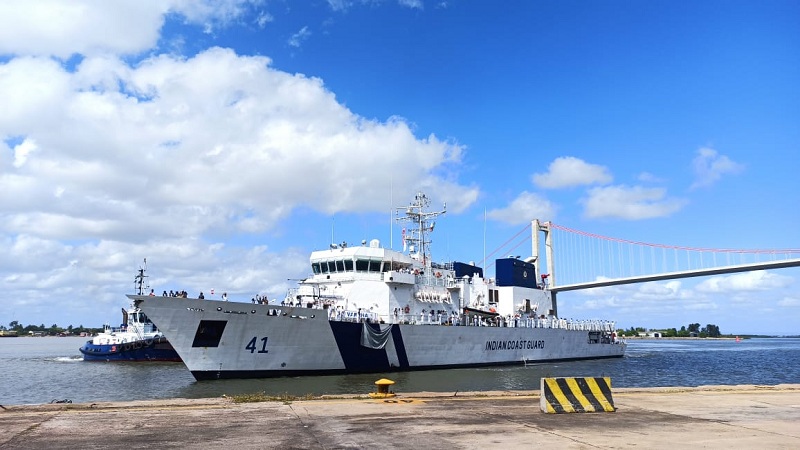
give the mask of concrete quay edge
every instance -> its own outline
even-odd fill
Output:
[[[157,446],[168,448],[229,448],[338,449],[342,448],[465,449],[481,447],[511,449],[550,445],[560,448],[673,448],[679,446],[710,448],[800,448],[800,384],[773,385],[731,385],[688,387],[613,388],[616,413],[543,414],[539,409],[539,391],[421,392],[399,393],[394,402],[368,398],[366,393],[293,400],[239,403],[228,397],[64,404],[4,405],[0,410],[0,449],[74,448],[131,448]]]

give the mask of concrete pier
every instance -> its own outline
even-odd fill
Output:
[[[399,393],[396,398],[387,400],[369,399],[364,392],[358,396],[279,402],[238,403],[226,398],[192,400],[184,399],[115,403],[3,406],[0,410],[0,449],[57,449],[61,448],[106,449],[128,448],[281,449],[528,449],[536,447],[567,449],[605,449],[628,448],[667,449],[681,448],[768,449],[800,448],[800,384],[769,386],[722,386],[685,388],[613,389],[616,412],[548,414],[539,411],[539,391],[448,393]]]

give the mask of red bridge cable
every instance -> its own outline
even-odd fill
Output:
[[[532,226],[529,224],[523,228],[513,236],[506,241],[485,257],[483,261],[483,265],[485,265],[487,260],[489,260],[491,256],[495,254],[501,250],[507,244],[515,239],[521,234],[530,228]],[[512,250],[522,244],[518,244],[510,250]]]

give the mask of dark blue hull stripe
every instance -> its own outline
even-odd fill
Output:
[[[338,348],[346,369],[343,371],[351,373],[368,373],[372,372],[385,371],[390,369],[389,360],[385,349],[373,349],[361,346],[362,323],[329,321]],[[370,324],[371,327],[377,330],[378,324]]]
[[[407,369],[410,367],[406,350],[402,336],[401,331],[399,326],[392,325],[392,332],[391,332],[394,345],[396,349],[400,367],[402,369]]]

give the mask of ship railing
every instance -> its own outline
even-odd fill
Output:
[[[387,323],[398,324],[429,325],[453,325],[458,319],[458,315],[438,314],[421,313],[413,314],[409,314],[399,313],[390,315],[389,317],[384,319]]]
[[[556,318],[513,317],[509,318],[505,317],[494,320],[475,316],[468,318],[461,315],[420,313],[412,314],[405,314],[399,313],[383,318],[383,322],[396,324],[432,325],[492,326],[496,327],[561,329],[577,331],[597,331],[611,333],[615,331],[615,322],[600,320],[572,320]]]
[[[328,309],[328,317],[331,321],[354,322],[369,321],[375,323],[408,324],[419,325],[452,325],[475,326],[487,326],[517,328],[533,328],[562,329],[576,331],[596,331],[610,333],[615,332],[615,322],[603,320],[577,320],[552,317],[539,318],[531,317],[510,317],[482,318],[477,316],[467,317],[459,314],[423,313],[399,313],[386,316],[380,316],[376,313],[372,312],[345,311],[333,309]]]
[[[433,270],[435,271],[432,273],[427,273],[416,275],[416,284],[425,286],[430,287],[454,287],[455,285],[453,278],[441,272]]]
[[[611,333],[615,331],[615,322],[604,320],[581,320],[563,319],[552,317],[541,318],[531,317],[498,317],[494,319],[474,316],[468,317],[457,314],[421,313],[407,314],[399,313],[386,316],[379,316],[374,313],[360,313],[349,311],[341,311],[331,310],[328,319],[345,322],[362,322],[367,320],[376,323],[423,325],[468,326],[514,328],[547,328],[577,331],[596,331]]]
[[[338,310],[330,310],[329,317],[330,320],[346,322],[360,322],[365,321],[378,322],[380,317],[376,313],[367,311],[366,312],[362,311]]]

